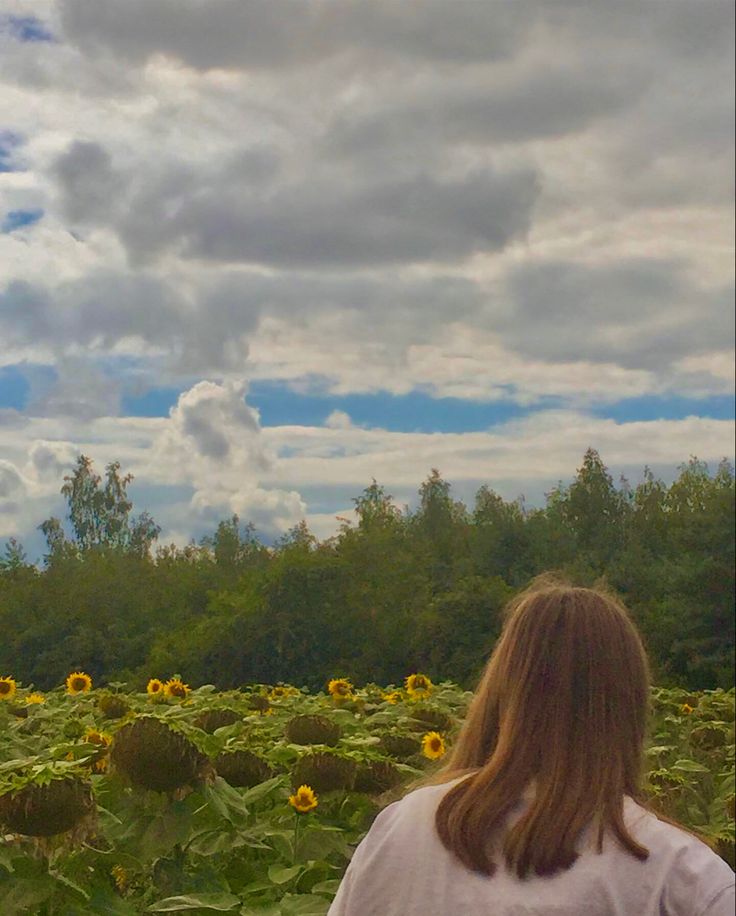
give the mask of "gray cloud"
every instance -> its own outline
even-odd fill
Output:
[[[507,56],[521,41],[529,25],[529,11],[514,4],[449,3],[444,0],[372,0],[371,4],[356,0],[314,0],[308,4],[297,0],[206,0],[126,0],[125,4],[110,0],[61,0],[61,19],[65,37],[89,52],[111,52],[140,63],[156,52],[166,53],[198,69],[229,67],[240,69],[268,69],[311,65],[344,54],[347,48],[366,54],[366,67],[391,54],[437,61],[484,61]]]
[[[491,3],[393,0],[273,0],[58,0],[60,42],[44,72],[55,94],[44,98],[47,135],[28,147],[28,177],[53,190],[42,235],[58,253],[60,280],[37,278],[19,253],[27,282],[11,282],[0,296],[0,337],[12,347],[46,346],[57,360],[86,348],[93,374],[112,350],[138,353],[135,369],[119,368],[124,391],[153,379],[169,385],[244,371],[254,337],[260,362],[293,381],[294,366],[316,367],[340,350],[346,387],[355,381],[356,345],[369,341],[378,368],[371,384],[429,356],[415,349],[427,343],[434,354],[453,322],[471,339],[474,327],[531,360],[607,362],[615,367],[654,368],[660,381],[670,360],[730,347],[728,244],[722,233],[732,181],[732,5],[711,0],[666,3],[538,2]],[[101,100],[85,87],[97,67],[102,77],[125,71],[124,97],[100,118]],[[280,350],[279,330],[292,331],[309,359]],[[84,61],[85,81],[77,85],[65,77],[76,57]],[[69,411],[79,394],[71,389],[48,404]],[[58,154],[72,122],[80,138]],[[12,52],[37,63],[38,48]],[[128,267],[117,265],[119,241],[128,257]],[[207,448],[222,455],[225,445],[212,437]],[[77,232],[75,249],[59,223]]]
[[[76,450],[70,443],[39,440],[33,444],[29,450],[29,462],[38,478],[57,480],[62,476],[62,472],[73,467],[76,457]]]
[[[336,117],[322,141],[323,150],[346,156],[370,156],[385,147],[397,151],[405,147],[420,148],[426,143],[455,144],[483,144],[517,142],[564,135],[584,128],[591,122],[618,111],[643,91],[646,80],[641,73],[591,66],[584,80],[578,66],[539,68],[529,74],[520,73],[507,80],[460,81],[443,85],[426,84],[415,100],[387,106],[383,104],[375,111],[362,115],[351,108]]]
[[[341,188],[328,181],[281,189],[265,199],[251,197],[241,201],[225,200],[223,193],[195,199],[181,210],[182,231],[186,240],[184,250],[187,255],[222,260],[287,265],[336,265],[359,266],[384,263],[460,260],[478,251],[497,251],[529,229],[532,207],[539,191],[538,180],[531,170],[500,173],[487,168],[453,181],[426,175],[376,186]]]
[[[433,275],[431,278],[405,278],[382,270],[377,276],[365,273],[281,272],[274,274],[238,269],[222,271],[196,285],[186,298],[162,278],[109,270],[99,271],[51,289],[13,281],[0,295],[0,335],[9,345],[49,347],[61,362],[81,345],[88,348],[90,359],[101,359],[113,348],[130,338],[160,349],[161,356],[150,356],[143,363],[148,370],[136,369],[136,375],[125,378],[125,389],[140,393],[142,370],[146,376],[167,376],[173,382],[194,378],[202,373],[242,370],[248,352],[248,342],[264,315],[287,320],[290,325],[308,327],[318,316],[339,316],[339,326],[350,336],[368,336],[376,333],[376,328],[391,326],[391,336],[384,343],[399,354],[410,343],[430,339],[437,327],[450,318],[452,320],[472,319],[485,300],[483,287],[463,277]],[[49,383],[35,380],[37,405],[49,398]]]
[[[56,367],[57,378],[45,395],[33,401],[27,406],[26,411],[30,416],[61,417],[80,419],[86,421],[105,416],[117,416],[120,410],[121,394],[121,382],[97,367],[88,359],[84,357],[62,356],[57,360]]]
[[[20,500],[25,496],[26,486],[22,476],[11,462],[0,459],[0,514],[10,514],[17,513],[20,509]]]
[[[114,172],[110,155],[99,143],[87,141],[74,141],[67,150],[57,159],[52,168],[52,176],[56,178],[63,195],[62,206],[69,220],[73,222],[82,222],[105,213],[112,215],[119,207],[119,199],[123,184],[121,176]]]
[[[555,261],[524,265],[512,271],[507,279],[507,293],[511,307],[504,319],[492,318],[487,322],[501,333],[505,342],[518,352],[534,357],[554,361],[590,360],[596,362],[614,362],[629,368],[666,368],[673,359],[718,349],[733,338],[733,291],[725,287],[698,287],[687,274],[686,265],[677,261],[642,257],[623,260],[611,265],[592,265]]]
[[[126,336],[137,336],[151,343],[165,343],[180,336],[184,310],[179,299],[164,281],[144,274],[134,275],[108,270],[87,273],[82,279],[61,283],[52,292],[40,285],[21,281],[12,281],[0,295],[0,323],[5,341],[11,345],[42,343],[62,351],[71,344],[107,349]]]
[[[126,180],[129,188],[126,200],[122,198],[123,175],[113,170],[108,156],[94,144],[73,144],[59,159],[53,168],[61,189],[61,202],[67,219],[109,225],[117,231],[134,264],[148,263],[168,247],[189,258],[286,266],[365,266],[381,263],[456,261],[479,251],[497,251],[529,229],[532,208],[540,190],[538,176],[530,169],[498,170],[489,167],[475,170],[459,178],[445,178],[420,172],[412,176],[369,183],[341,180],[336,174],[316,175],[312,180],[272,187],[254,179],[251,175],[274,174],[277,166],[265,149],[241,157],[217,176],[195,175],[185,166],[174,165],[138,182],[131,174]],[[107,206],[108,183],[117,203]]]

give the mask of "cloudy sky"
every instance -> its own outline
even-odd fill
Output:
[[[58,488],[81,451],[102,471],[114,459],[136,476],[129,495],[163,527],[161,542],[185,544],[236,511],[269,538],[305,517],[319,537],[329,537],[373,476],[402,503],[414,504],[419,482],[436,466],[465,500],[483,483],[539,506],[554,482],[571,479],[588,445],[598,448],[612,472],[638,480],[645,464],[670,480],[691,454],[712,463],[734,453],[733,202],[733,3],[716,0],[560,0],[0,0],[0,545],[15,534],[35,561],[44,550],[37,524],[65,508]]]

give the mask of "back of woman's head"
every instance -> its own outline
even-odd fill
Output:
[[[649,661],[637,631],[622,603],[603,591],[574,587],[542,576],[508,606],[503,631],[487,665],[462,730],[443,774],[445,778],[476,771],[449,791],[438,808],[436,824],[442,842],[470,868],[491,875],[495,870],[491,847],[506,818],[526,788],[533,783],[535,796],[520,819],[504,836],[503,851],[508,865],[522,878],[531,870],[544,876],[571,866],[577,858],[576,839],[592,818],[598,826],[598,849],[607,825],[629,852],[643,860],[649,853],[628,833],[623,820],[623,796],[641,797],[643,749],[648,723],[650,683]]]

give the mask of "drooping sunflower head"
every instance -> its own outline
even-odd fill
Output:
[[[306,813],[312,810],[318,806],[317,796],[310,786],[306,785],[301,785],[293,795],[289,796],[289,804],[299,813]]]
[[[11,677],[0,677],[0,700],[7,700],[12,698],[16,692],[16,681]]]
[[[223,751],[215,758],[213,762],[216,773],[227,781],[231,786],[242,787],[252,787],[273,777],[274,772],[265,760],[250,750],[242,749],[233,751]]]
[[[260,715],[265,715],[272,712],[269,697],[262,694],[252,694],[248,699],[248,708],[255,711]]]
[[[324,716],[314,715],[296,715],[286,725],[285,734],[289,742],[298,745],[305,745],[318,744],[332,746],[337,744],[341,736],[342,730],[339,724]]]
[[[433,689],[433,685],[429,677],[423,674],[416,673],[407,677],[405,683],[406,690],[411,698],[417,698],[429,696]]]
[[[190,691],[189,685],[184,684],[180,678],[171,678],[165,683],[164,688],[165,694],[168,698],[185,699]]]
[[[345,678],[337,678],[329,681],[328,686],[328,691],[334,699],[347,699],[352,696],[353,686],[350,680]]]
[[[38,692],[34,692],[25,698],[28,705],[34,705],[41,704],[45,703],[45,698],[43,694]]]
[[[66,679],[67,694],[74,695],[90,691],[92,687],[92,678],[87,674],[79,671],[70,674]]]
[[[157,678],[152,678],[147,682],[146,692],[152,696],[161,695],[165,688],[164,682]]]
[[[382,700],[392,705],[396,705],[401,699],[401,693],[398,691],[393,691],[382,694]]]
[[[441,758],[445,754],[446,750],[443,738],[439,733],[433,731],[425,734],[422,740],[422,754],[429,759],[433,760]]]

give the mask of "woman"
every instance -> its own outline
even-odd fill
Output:
[[[418,789],[383,810],[356,851],[329,912],[329,916],[537,916],[650,916],[734,916],[734,874],[727,864],[691,832],[653,813],[643,796],[644,750],[649,717],[650,671],[643,644],[625,608],[608,594],[540,579],[510,604],[501,636],[491,656],[449,762],[434,783]]]

